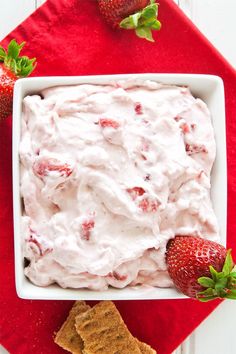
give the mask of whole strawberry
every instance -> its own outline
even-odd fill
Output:
[[[13,90],[15,82],[18,78],[28,76],[33,70],[35,66],[35,59],[30,59],[25,56],[18,56],[25,43],[18,44],[14,39],[9,43],[7,50],[0,46],[0,121],[7,117],[11,114],[12,110]]]
[[[217,298],[223,298],[236,299],[236,273],[231,255],[231,250],[227,250],[221,245],[209,240],[205,240],[199,237],[189,236],[178,236],[168,242],[166,256],[167,267],[169,274],[173,281],[176,288],[186,295],[192,298],[196,298],[201,301],[205,302]]]
[[[158,4],[153,0],[98,0],[99,9],[101,13],[109,24],[114,28],[119,28],[130,29],[134,30],[138,37],[144,38],[150,41],[153,41],[152,30],[160,30],[162,24],[157,20],[158,10]]]

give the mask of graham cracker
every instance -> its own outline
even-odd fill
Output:
[[[73,306],[69,313],[69,314],[66,320],[58,332],[57,332],[56,336],[54,340],[56,344],[57,344],[64,349],[72,353],[73,354],[83,354],[83,349],[84,345],[82,340],[81,338],[76,331],[75,326],[75,318],[76,316],[85,312],[90,309],[90,306],[88,305],[83,301],[76,301]]]
[[[87,311],[75,317],[75,322],[76,330],[83,340],[84,344],[83,354],[140,354],[142,353],[136,340],[131,334],[122,319],[114,304],[110,301],[102,301]]]

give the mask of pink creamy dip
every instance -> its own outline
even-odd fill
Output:
[[[23,256],[29,261],[24,273],[35,285],[46,286],[57,282],[62,288],[89,288],[95,290],[105,290],[109,285],[120,288],[130,285],[142,284],[160,287],[171,287],[172,283],[166,270],[165,255],[167,241],[177,234],[198,236],[215,241],[219,240],[217,223],[210,199],[210,173],[215,157],[215,143],[210,114],[204,102],[193,97],[188,88],[160,84],[150,81],[134,80],[105,85],[94,85],[86,84],[75,86],[55,87],[44,90],[39,95],[27,96],[24,100],[24,108],[20,148],[21,168],[21,191],[24,207],[22,219],[22,238]]]

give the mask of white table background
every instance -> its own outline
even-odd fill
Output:
[[[235,68],[236,68],[236,51],[235,26],[236,0],[174,0],[180,7]],[[235,333],[236,301],[232,301],[228,300],[223,303],[191,334],[173,354],[236,354],[236,348],[234,343]],[[0,0],[0,13],[1,17],[0,26],[0,41],[23,20],[46,0]],[[0,345],[0,354],[5,354],[6,352]]]

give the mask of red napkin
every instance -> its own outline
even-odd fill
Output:
[[[95,0],[48,0],[45,4],[12,32],[1,44],[6,45],[12,38],[28,42],[24,50],[25,54],[37,58],[38,64],[33,76],[58,75],[71,75],[156,72],[173,73],[202,73],[222,76],[225,85],[227,125],[228,175],[228,247],[232,246],[236,239],[235,201],[236,197],[236,157],[235,153],[236,141],[236,72],[182,13],[172,0],[159,0],[160,19],[163,25],[161,31],[155,34],[155,44],[136,38],[134,34],[128,31],[114,31],[107,26],[99,14]],[[72,303],[71,301],[31,301],[18,299],[15,291],[14,276],[11,169],[11,118],[0,125],[0,181],[1,185],[0,196],[0,228],[1,232],[0,255],[0,342],[13,354],[64,353],[53,341],[53,334],[63,322]],[[171,353],[215,308],[221,302],[201,303],[194,300],[125,301],[117,301],[116,304],[133,335],[153,346],[161,354]]]

